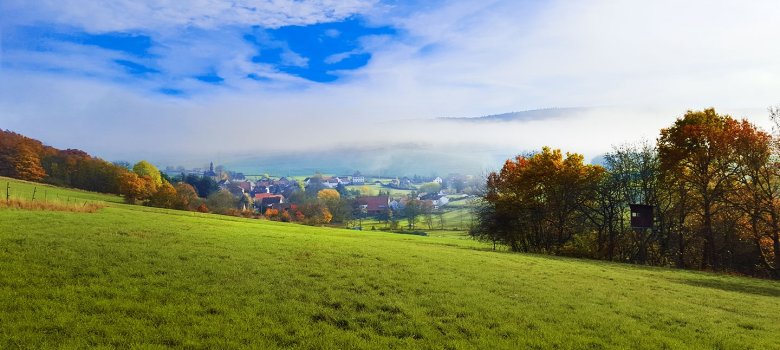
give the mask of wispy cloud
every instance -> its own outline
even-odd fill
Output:
[[[84,1],[76,0],[46,0],[33,2],[22,0],[6,0],[0,7],[4,14],[4,22],[8,25],[26,25],[38,23],[44,23],[78,27],[92,33],[139,31],[175,31],[181,28],[192,28],[212,29],[228,26],[260,26],[268,28],[275,28],[292,25],[306,25],[324,22],[337,21],[372,9],[375,0],[313,0],[307,1],[285,0],[236,0],[232,1],[212,0],[173,1],[137,0]]]
[[[0,124],[65,147],[81,147],[109,157],[125,154],[162,154],[247,153],[271,150],[316,149],[345,145],[421,142],[442,145],[472,142],[520,151],[550,145],[595,154],[612,145],[643,137],[654,138],[658,130],[689,108],[717,107],[765,124],[765,106],[779,102],[780,50],[774,43],[780,24],[773,16],[780,11],[777,1],[691,1],[621,2],[615,1],[557,2],[515,1],[405,3],[265,1],[255,3],[198,1],[185,3],[117,1],[75,6],[69,1],[38,2],[35,8],[22,1],[8,0],[0,5],[5,42],[0,83]],[[42,38],[52,49],[8,46],[8,36],[24,27],[43,25],[85,33],[128,33],[149,37],[150,47],[122,51],[103,46]],[[607,106],[564,119],[475,125],[411,122],[407,120],[487,115],[540,107]],[[318,32],[317,40],[340,40],[346,47],[311,53],[295,47],[301,39],[278,34],[290,25]],[[352,34],[342,29],[352,21],[367,29]],[[316,72],[295,71],[296,67],[318,67]],[[257,59],[270,50],[274,60]],[[346,69],[327,67],[344,62]],[[374,33],[370,28],[387,28]]]

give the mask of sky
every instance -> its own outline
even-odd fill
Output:
[[[547,145],[595,157],[613,145],[657,137],[658,131],[688,110],[711,107],[769,128],[766,107],[780,103],[779,1],[628,1],[606,0],[561,1],[239,0],[125,0],[91,1],[67,0],[3,0],[0,4],[0,128],[14,130],[59,148],[79,148],[109,160],[148,159],[159,164],[202,164],[212,158],[284,152],[404,145],[435,149],[474,147],[520,153]],[[471,117],[544,108],[570,108],[563,116],[511,122],[478,123],[438,121],[440,117]]]

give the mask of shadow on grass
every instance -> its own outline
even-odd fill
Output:
[[[673,281],[691,286],[717,289],[727,291],[744,293],[774,297],[780,297],[780,286],[776,288],[767,286],[760,286],[742,283],[738,283],[720,280],[708,280],[677,279]]]

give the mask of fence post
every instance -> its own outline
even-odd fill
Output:
[[[34,190],[32,196],[32,201],[36,200],[35,199],[36,194],[37,190],[37,187],[34,187]]]
[[[10,200],[10,182],[7,182],[6,193],[6,198],[7,204]]]

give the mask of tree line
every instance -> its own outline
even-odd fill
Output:
[[[76,149],[67,149],[63,150],[48,146],[39,141],[8,130],[0,130],[0,175],[23,180],[53,184],[57,186],[74,188],[97,192],[122,195],[126,202],[160,207],[207,212],[208,197],[217,191],[217,184],[213,179],[206,177],[188,177],[175,184],[150,163],[142,160],[131,167],[125,163],[111,163]]]
[[[509,250],[572,256],[651,265],[734,272],[752,275],[780,278],[780,139],[745,120],[717,113],[713,108],[700,111],[688,111],[667,128],[661,130],[656,141],[616,147],[603,157],[603,165],[585,164],[582,155],[566,153],[546,147],[537,153],[522,155],[506,161],[501,170],[488,175],[482,201],[475,213],[476,223],[469,233],[476,238],[508,246]],[[651,229],[631,228],[631,204],[651,205],[654,213]],[[777,108],[770,108],[770,116],[777,126],[780,116]]]
[[[127,169],[91,156],[85,152],[73,149],[60,150],[43,144],[39,141],[13,132],[0,129],[0,175],[24,180],[49,183],[55,185],[82,189],[91,191],[116,194],[120,194],[120,175],[128,171]]]

